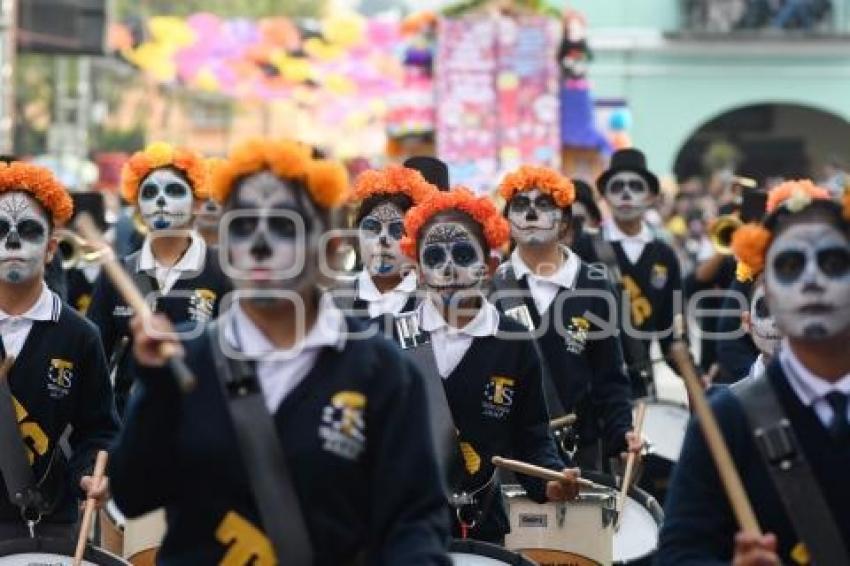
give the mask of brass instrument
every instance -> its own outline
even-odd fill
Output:
[[[84,264],[94,264],[99,262],[109,252],[109,248],[94,244],[72,231],[68,230],[58,230],[55,235],[58,241],[58,249],[62,262],[62,268],[65,270],[76,268]]]
[[[743,223],[737,215],[725,215],[716,219],[712,224],[709,231],[709,238],[716,252],[723,255],[731,255],[731,245],[733,234]]]

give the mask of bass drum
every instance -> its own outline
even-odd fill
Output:
[[[520,555],[509,551],[499,546],[479,541],[454,539],[450,544],[450,556],[454,564],[458,566],[502,566],[506,565],[527,566],[535,566],[535,563]]]
[[[68,565],[72,564],[77,542],[69,540],[44,538],[27,538],[0,541],[0,566],[21,566]],[[95,547],[89,546],[85,552],[82,564],[86,566],[127,566],[131,564],[114,555]]]
[[[125,558],[134,566],[153,566],[166,529],[164,510],[160,509],[135,519],[127,520],[111,499],[101,511],[101,543],[102,547]]]

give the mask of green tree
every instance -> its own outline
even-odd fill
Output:
[[[173,0],[114,0],[116,18],[122,20],[134,16],[170,15],[185,16],[201,11],[211,12],[226,18],[240,17],[255,18],[274,16],[313,18],[321,16],[324,10],[325,2],[320,0],[181,0],[177,2]]]

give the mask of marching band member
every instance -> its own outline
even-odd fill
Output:
[[[20,509],[4,496],[0,498],[0,540],[31,536],[26,521],[34,521],[36,534],[62,538],[74,538],[79,500],[91,497],[102,503],[108,498],[108,479],[95,486],[91,476],[96,453],[111,443],[118,429],[105,358],[95,328],[48,289],[43,279],[45,264],[53,258],[58,246],[52,231],[71,217],[73,206],[70,196],[47,169],[20,162],[0,165],[0,357],[12,356],[16,359],[6,381],[0,385],[0,428],[11,427],[23,437],[22,444],[0,446],[0,475],[6,488],[10,489],[21,480],[10,467],[17,456],[24,460],[22,468],[31,470],[31,477],[23,479],[34,495],[20,502]],[[60,441],[70,427],[70,456],[62,449]],[[16,435],[2,435],[13,440]]]
[[[347,176],[342,165],[312,158],[310,147],[295,142],[255,140],[236,147],[214,176],[214,197],[224,204],[223,246],[238,286],[231,308],[200,335],[184,340],[185,362],[198,379],[196,390],[183,397],[162,365],[158,341],[141,319],[133,322],[140,387],[131,400],[125,427],[111,461],[116,503],[130,518],[164,505],[169,526],[158,559],[164,564],[241,564],[254,558],[257,565],[275,564],[275,556],[261,522],[264,502],[253,492],[251,462],[240,456],[240,442],[234,428],[235,401],[246,393],[222,387],[222,369],[233,360],[247,360],[251,395],[260,397],[262,417],[269,420],[281,446],[267,447],[282,453],[313,546],[316,565],[363,564],[450,565],[446,552],[448,523],[425,407],[422,378],[383,337],[353,339],[366,327],[338,311],[330,297],[317,292],[320,236],[331,227],[334,210],[347,199]],[[154,327],[169,328],[168,320],[157,317]],[[290,520],[297,509],[278,509]]]
[[[576,193],[572,182],[554,170],[544,167],[524,166],[506,176],[498,188],[506,203],[506,214],[516,246],[509,259],[499,267],[493,280],[494,301],[500,310],[539,332],[536,336],[544,364],[564,411],[578,415],[579,457],[582,464],[599,469],[599,453],[595,448],[601,433],[607,451],[602,456],[616,455],[625,450],[640,452],[641,442],[631,431],[632,415],[630,382],[625,372],[621,345],[615,330],[618,326],[615,312],[611,314],[607,298],[613,294],[604,273],[594,272],[568,247],[561,244],[572,225],[572,208]],[[598,320],[610,322],[607,333],[600,326]],[[604,423],[603,432],[598,430],[600,418]]]
[[[427,295],[415,312],[407,316],[418,325],[417,336],[406,336],[421,346],[407,352],[421,364],[431,382],[444,392],[439,401],[457,437],[445,447],[460,450],[460,478],[450,477],[453,501],[457,493],[473,495],[452,502],[456,509],[455,535],[500,543],[510,528],[498,495],[500,487],[490,458],[496,455],[509,455],[556,471],[564,468],[549,429],[549,417],[543,392],[541,364],[530,337],[521,325],[501,314],[482,292],[490,250],[502,246],[509,237],[509,226],[487,197],[476,197],[462,187],[439,193],[409,210],[405,218],[406,235],[401,246],[408,257],[416,259]],[[578,470],[564,469],[561,482],[548,482],[519,475],[519,481],[536,502],[571,500],[576,495]]]
[[[850,193],[844,199],[843,207],[828,199],[828,192],[807,181],[789,181],[771,190],[768,202],[768,215],[763,224],[747,225],[737,230],[733,242],[741,267],[753,277],[762,271],[767,301],[783,338],[782,347],[759,376],[742,381],[712,397],[712,407],[765,536],[736,532],[736,522],[719,481],[697,422],[690,425],[669,492],[659,550],[660,564],[705,564],[732,563],[737,566],[792,564],[848,564],[847,542],[850,538],[850,486],[845,479],[850,464],[850,324]],[[814,538],[819,552],[832,552],[829,558],[815,552]]]
[[[753,284],[749,310],[741,313],[742,325],[759,351],[759,355],[750,370],[748,377],[755,377],[763,373],[778,352],[781,344],[782,335],[777,326],[775,318],[772,314],[766,295],[763,277],[759,277]]]
[[[174,324],[188,321],[203,322],[217,316],[220,298],[231,288],[230,282],[221,269],[217,251],[208,247],[205,242],[192,228],[193,210],[196,200],[206,198],[206,166],[202,157],[191,150],[173,147],[163,142],[158,142],[133,155],[122,171],[122,196],[126,201],[135,203],[149,231],[140,250],[123,259],[123,263],[144,295],[154,295],[155,311],[164,313]],[[98,326],[106,354],[115,369],[116,404],[122,416],[133,377],[128,370],[129,360],[121,346],[129,335],[129,325],[132,309],[125,304],[106,277],[101,276],[96,284],[87,316]]]

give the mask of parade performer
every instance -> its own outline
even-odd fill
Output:
[[[768,215],[763,224],[743,226],[734,235],[734,245],[742,270],[757,274],[762,270],[768,305],[784,338],[781,349],[759,376],[743,380],[713,397],[712,405],[764,535],[738,530],[697,423],[690,425],[670,489],[660,543],[659,564],[716,564],[732,561],[736,566],[794,564],[850,564],[846,541],[850,541],[850,491],[845,474],[850,464],[850,353],[847,347],[850,332],[850,195],[845,196],[843,206],[828,199],[828,192],[807,181],[789,181],[771,190],[768,202]]]
[[[576,194],[573,183],[552,168],[523,166],[505,176],[498,189],[506,204],[506,213],[515,247],[509,259],[499,267],[493,279],[494,302],[503,312],[525,324],[529,330],[538,330],[536,336],[547,374],[553,385],[563,412],[578,415],[579,464],[599,469],[597,444],[601,437],[604,441],[604,456],[615,456],[626,450],[639,452],[642,442],[631,433],[632,415],[630,381],[624,370],[622,347],[615,331],[618,327],[616,311],[612,313],[608,300],[614,294],[604,272],[593,271],[568,247],[561,243],[572,226],[572,209]],[[598,321],[608,321],[607,333]]]
[[[456,509],[455,535],[500,543],[510,528],[500,498],[500,486],[490,459],[494,456],[512,456],[556,471],[564,467],[549,430],[549,417],[543,393],[541,363],[529,334],[520,324],[500,314],[483,293],[490,250],[506,244],[510,228],[488,197],[475,197],[466,188],[456,188],[449,192],[440,192],[409,210],[405,218],[406,235],[401,246],[408,257],[416,259],[427,295],[415,312],[407,315],[409,334],[402,336],[402,345],[423,370],[427,385],[437,387],[429,399],[433,419],[443,411],[438,424],[448,425],[448,433],[434,434],[444,461],[452,461],[445,451],[459,451],[458,467],[449,474],[450,501]],[[563,469],[563,481],[549,482],[523,476],[518,478],[532,500],[539,502],[569,500],[576,495],[578,470]]]
[[[148,229],[142,248],[123,259],[124,266],[132,275],[135,283],[144,295],[154,294],[154,311],[164,313],[174,324],[190,321],[201,323],[217,316],[220,298],[232,287],[219,265],[218,251],[208,247],[204,240],[191,228],[196,200],[206,198],[207,169],[202,157],[191,150],[173,147],[163,142],[156,142],[132,156],[122,171],[122,196],[128,202],[135,203]],[[99,327],[105,352],[115,372],[116,403],[122,416],[133,378],[128,368],[129,362],[127,340],[132,309],[126,305],[106,277],[100,276],[96,284],[87,316]]]
[[[447,565],[447,513],[431,439],[421,376],[384,337],[354,339],[366,326],[337,310],[330,296],[318,292],[320,235],[332,228],[333,213],[347,198],[347,176],[341,164],[312,158],[310,147],[291,141],[252,140],[236,147],[215,175],[212,195],[224,205],[222,245],[238,286],[231,307],[202,333],[182,341],[185,362],[198,380],[195,391],[183,397],[163,365],[156,336],[138,318],[133,324],[140,387],[131,401],[124,430],[110,462],[116,503],[131,518],[164,505],[169,526],[158,559],[164,564],[242,564],[251,560],[259,566],[287,562],[299,541],[284,538],[273,528],[275,520],[304,526],[312,564]],[[277,501],[264,495],[284,485],[295,495],[288,506],[275,507]],[[150,324],[158,329],[170,326],[162,316]],[[272,436],[261,445],[252,444],[263,431]],[[279,468],[269,462],[272,454],[280,454]]]
[[[15,357],[8,377],[0,382],[0,437],[9,442],[0,446],[0,475],[10,498],[0,497],[0,541],[32,536],[26,521],[33,521],[35,535],[75,539],[79,500],[91,497],[102,503],[108,498],[108,479],[95,485],[91,475],[97,451],[108,447],[119,430],[104,354],[95,328],[47,287],[43,279],[45,266],[58,250],[53,231],[71,217],[73,205],[68,193],[47,169],[19,162],[0,165],[0,358]],[[70,455],[63,450],[60,440],[69,428]],[[15,492],[26,496],[15,500]]]

